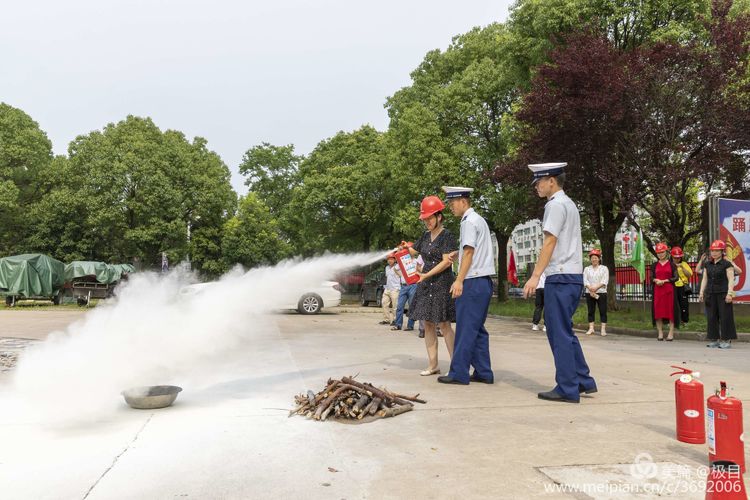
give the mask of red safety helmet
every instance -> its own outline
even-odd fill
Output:
[[[395,259],[395,252],[391,252],[387,254],[387,259]]]
[[[600,259],[601,257],[601,250],[597,249],[592,249],[589,253],[589,257],[594,256],[594,255],[599,257]]]
[[[655,249],[654,249],[656,254],[658,254],[664,252],[668,252],[669,250],[668,246],[665,243],[661,242],[656,244]]]
[[[421,203],[419,219],[426,219],[433,215],[437,212],[442,211],[445,207],[444,203],[439,197],[432,195],[424,198]]]
[[[726,249],[726,245],[724,241],[720,240],[716,240],[710,244],[710,250],[718,250],[723,251]]]
[[[676,246],[671,249],[671,253],[672,257],[677,258],[681,258],[683,257],[683,253],[682,249],[678,246]]]

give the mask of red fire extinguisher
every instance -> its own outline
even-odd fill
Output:
[[[709,459],[711,463],[718,461],[729,461],[739,465],[743,474],[746,472],[744,449],[742,403],[739,399],[726,395],[726,382],[721,381],[719,390],[707,400],[708,439]]]
[[[418,276],[416,259],[412,257],[409,250],[414,244],[410,242],[402,242],[403,249],[395,251],[393,255],[395,257],[406,283],[410,285],[418,282],[420,278]]]
[[[700,444],[705,443],[704,394],[704,385],[697,379],[700,374],[689,369],[677,366],[670,366],[678,370],[669,376],[681,375],[675,382],[676,428],[676,436],[679,441],[694,444]]]

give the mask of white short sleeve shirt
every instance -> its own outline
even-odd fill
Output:
[[[400,290],[401,284],[401,280],[400,276],[396,273],[396,269],[397,263],[393,266],[386,266],[385,270],[386,279],[385,290],[395,291],[393,290]]]
[[[545,271],[547,277],[557,274],[582,274],[583,270],[582,259],[582,243],[579,211],[573,202],[561,189],[552,196],[546,204],[543,221],[543,231],[556,237],[557,241],[550,261]]]
[[[474,252],[471,265],[466,276],[466,279],[495,275],[495,270],[490,231],[485,219],[478,214],[473,208],[469,208],[465,213],[461,221],[460,230],[459,267],[462,259],[463,249],[466,245],[473,248]]]

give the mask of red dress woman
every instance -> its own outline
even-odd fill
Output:
[[[652,266],[652,280],[654,285],[653,310],[653,319],[656,324],[658,333],[658,340],[663,340],[662,322],[668,320],[670,327],[667,339],[669,341],[673,340],[675,320],[674,282],[676,281],[675,273],[675,266],[668,257],[667,251],[668,247],[663,243],[658,243],[655,248],[656,253],[659,260]]]

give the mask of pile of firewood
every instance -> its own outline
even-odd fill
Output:
[[[394,393],[384,388],[379,389],[368,383],[359,383],[351,377],[344,377],[340,380],[329,379],[326,388],[316,394],[312,391],[295,396],[296,408],[290,411],[289,416],[296,415],[302,415],[312,419],[324,421],[329,417],[340,419],[352,419],[361,420],[367,416],[373,416],[374,418],[393,417],[413,409],[413,403],[427,403],[418,398],[419,394],[412,396],[406,396]]]

